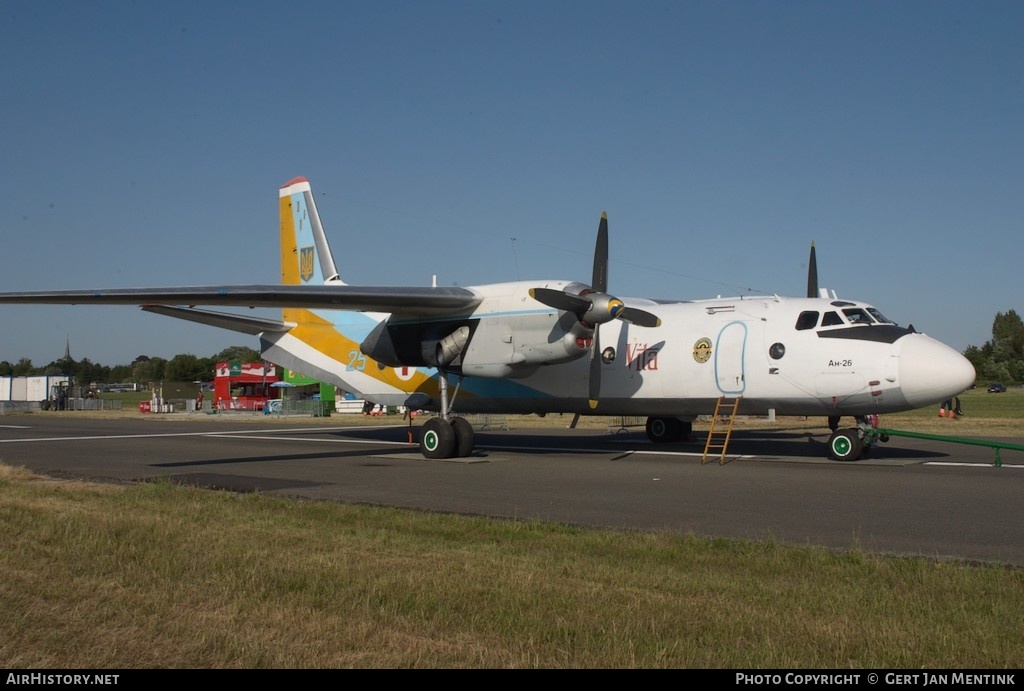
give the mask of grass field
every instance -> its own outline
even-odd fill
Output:
[[[160,482],[142,485],[91,484],[38,477],[23,469],[0,466],[0,664],[6,669],[265,668],[933,668],[1014,669],[1024,662],[1021,615],[1024,610],[1024,569],[788,546],[769,541],[708,540],[679,534],[584,530],[529,521],[505,521],[214,492]],[[919,431],[956,425],[961,435],[1021,436],[1024,392],[1014,389],[1003,395],[972,391],[962,397],[966,417],[952,422],[937,417],[937,408],[884,419],[883,424]],[[513,419],[512,424],[565,425],[568,419]],[[820,426],[822,421],[786,419],[771,424]],[[770,424],[752,417],[743,424]]]

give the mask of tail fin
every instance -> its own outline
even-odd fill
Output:
[[[339,387],[375,402],[404,405],[411,392],[425,385],[429,378],[427,374],[408,368],[384,368],[367,359],[360,351],[360,344],[386,315],[381,314],[317,308],[292,308],[282,310],[287,331],[262,331],[261,349],[265,358],[274,363]],[[281,280],[284,285],[346,285],[340,278],[315,204],[309,180],[298,176],[279,189]]]
[[[283,185],[279,192],[282,283],[292,285],[337,283],[343,285],[338,272],[317,211],[310,184],[305,177],[297,177]]]

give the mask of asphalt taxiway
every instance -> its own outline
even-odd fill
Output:
[[[729,538],[772,539],[789,543],[1024,565],[1024,452],[1003,451],[997,468],[993,449],[895,437],[865,460],[843,463],[826,460],[827,429],[820,434],[779,430],[735,432],[724,465],[715,460],[701,464],[703,442],[655,447],[640,432],[612,433],[601,430],[533,429],[477,432],[475,454],[465,459],[427,462],[410,442],[408,427],[347,425],[342,417],[316,426],[301,418],[283,421],[248,419],[86,418],[71,413],[0,416],[0,462],[60,477],[133,482],[165,477],[181,482],[240,492],[252,491],[316,500],[383,505],[451,513],[549,521],[588,527],[664,531]]]

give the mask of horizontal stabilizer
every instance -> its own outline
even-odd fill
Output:
[[[281,321],[184,307],[175,307],[159,305],[141,306],[144,311],[226,329],[257,336],[264,333],[286,332],[294,326]]]

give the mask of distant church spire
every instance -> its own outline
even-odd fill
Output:
[[[65,362],[71,362],[70,344],[70,340],[68,335],[66,342],[66,346],[65,351],[64,358],[63,358]]]

